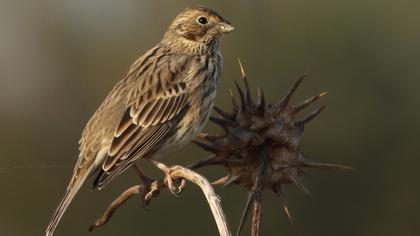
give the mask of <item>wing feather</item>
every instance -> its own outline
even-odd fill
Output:
[[[132,123],[132,120],[130,116],[130,110],[126,110],[126,112],[125,112],[115,133],[114,138],[117,138],[121,136],[121,134],[125,132],[129,127]]]
[[[160,109],[158,110],[152,123],[152,125],[156,125],[160,122],[164,122],[166,121],[162,119],[162,117],[164,113],[166,108],[169,106],[170,100],[164,100]]]
[[[94,187],[102,188],[107,183],[126,169],[138,158],[143,157],[156,148],[164,141],[173,128],[183,116],[189,107],[188,92],[185,81],[187,74],[186,70],[187,64],[177,67],[183,70],[173,71],[169,65],[170,60],[163,61],[166,57],[160,57],[161,63],[156,62],[149,62],[154,65],[137,66],[143,72],[139,74],[133,73],[130,74],[137,76],[139,81],[130,95],[126,110],[117,128],[109,150],[108,155],[103,163],[102,168],[94,184]],[[188,64],[190,62],[186,58],[176,58],[177,62]]]
[[[116,137],[114,137],[113,144],[110,149],[109,151],[109,155],[111,156],[115,156],[117,153],[117,152],[121,150],[123,146],[127,143],[129,139],[135,135],[135,133],[139,131],[139,127],[133,124],[126,128],[125,133],[124,135]]]

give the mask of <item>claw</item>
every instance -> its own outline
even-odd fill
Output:
[[[159,195],[160,191],[157,185],[153,185],[149,186],[149,193],[148,191],[144,197],[144,201],[147,206],[150,203],[151,199],[157,197]]]
[[[173,180],[170,174],[170,171],[166,171],[165,174],[165,179],[167,183],[168,190],[177,198],[180,198],[178,194],[179,192],[176,186],[175,185]]]
[[[147,158],[148,161],[157,167],[162,171],[163,171],[165,175],[165,179],[167,186],[169,190],[175,197],[179,198],[178,193],[179,192],[174,184],[174,182],[171,176],[171,169],[166,165],[152,158]]]
[[[185,188],[186,187],[186,183],[187,183],[185,179],[181,179],[181,182],[179,186],[178,185],[178,190],[177,194],[183,193],[182,192]]]

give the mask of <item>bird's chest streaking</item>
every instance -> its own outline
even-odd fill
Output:
[[[187,144],[191,140],[195,139],[196,135],[203,129],[212,111],[216,96],[216,93],[222,71],[222,59],[219,53],[215,56],[211,57],[201,57],[198,64],[192,67],[189,74],[190,80],[190,108],[182,119],[174,129],[174,136],[166,141],[162,146],[162,151],[164,151]]]

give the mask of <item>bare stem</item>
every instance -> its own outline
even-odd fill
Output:
[[[201,175],[187,168],[180,166],[174,166],[170,169],[172,170],[171,175],[176,178],[182,178],[186,179],[200,187],[207,200],[209,204],[218,228],[220,236],[231,236],[231,232],[228,226],[226,217],[223,210],[221,206],[221,200],[219,196],[215,193],[213,188],[210,182],[205,178]]]
[[[262,211],[261,196],[261,192],[258,192],[253,202],[253,212],[252,223],[251,236],[259,236],[260,234],[260,229],[262,217]]]
[[[108,221],[112,216],[115,210],[125,203],[129,198],[135,195],[140,193],[142,191],[142,187],[141,185],[137,185],[131,187],[122,193],[118,198],[113,201],[105,212],[94,224],[89,227],[89,231],[93,230],[97,227],[101,226],[107,223]]]
[[[228,226],[227,220],[221,205],[221,201],[219,196],[215,193],[213,188],[209,181],[201,175],[195,172],[190,169],[177,165],[170,168],[171,172],[171,177],[174,179],[178,179],[180,178],[188,180],[193,183],[200,187],[207,200],[212,212],[218,228],[220,236],[231,236],[231,232]],[[89,229],[90,232],[94,229],[107,223],[116,209],[123,205],[128,199],[134,195],[139,194],[144,195],[144,187],[140,185],[136,185],[131,187],[125,191],[113,201],[106,211],[103,214]],[[158,192],[159,190],[167,185],[166,181],[162,180],[156,180],[151,183],[151,188]],[[152,194],[151,198],[157,197],[157,194]],[[145,199],[146,203],[147,202],[152,199]]]

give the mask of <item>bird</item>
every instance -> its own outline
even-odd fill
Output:
[[[175,189],[170,174],[170,168],[158,160],[163,154],[183,146],[193,139],[201,131],[209,117],[212,110],[223,69],[223,60],[220,47],[222,36],[235,29],[231,23],[214,10],[203,6],[191,6],[180,12],[172,22],[163,36],[162,40],[135,61],[124,76],[119,80],[85,126],[79,142],[79,156],[64,196],[55,211],[46,230],[46,236],[52,236],[65,211],[85,181],[92,175],[96,175],[92,189],[102,189],[113,179],[135,164],[136,160],[143,159],[147,160],[163,171],[171,192],[175,194]]]

